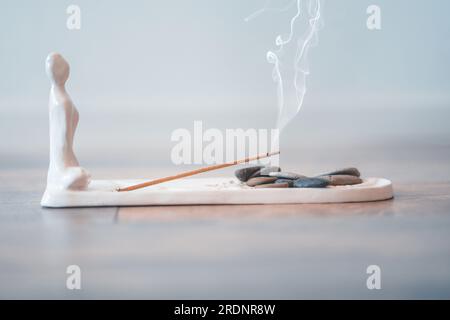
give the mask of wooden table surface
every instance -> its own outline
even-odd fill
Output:
[[[0,298],[153,298],[157,299],[176,298],[235,298],[276,299],[323,298],[450,298],[450,182],[410,182],[406,179],[394,181],[395,199],[387,201],[355,204],[299,205],[195,206],[63,209],[44,209],[38,205],[45,185],[45,169],[0,170]],[[80,265],[82,273],[82,290],[66,290],[66,267],[73,264]],[[381,290],[368,290],[366,286],[366,267],[377,264],[381,269]]]

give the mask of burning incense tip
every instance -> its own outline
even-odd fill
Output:
[[[275,151],[277,152],[266,153],[253,157],[248,157],[244,159],[234,161],[205,167],[186,172],[171,176],[160,178],[139,184],[117,189],[118,192],[132,191],[154,185],[194,175],[206,172],[220,169],[240,164],[258,160],[280,154],[280,151]]]

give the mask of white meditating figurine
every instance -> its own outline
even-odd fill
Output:
[[[75,131],[79,120],[79,114],[65,88],[65,84],[69,76],[70,67],[66,60],[58,53],[52,53],[47,57],[46,64],[46,71],[51,81],[51,87],[49,99],[50,150],[50,161],[47,180],[48,186],[55,187],[61,189],[84,189],[90,184],[90,175],[84,168],[80,167],[79,163],[73,151],[73,143]]]

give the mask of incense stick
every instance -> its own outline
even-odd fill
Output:
[[[245,163],[273,156],[274,155],[280,154],[280,150],[276,152],[266,153],[254,157],[250,157],[243,159],[225,163],[221,164],[213,165],[206,167],[201,168],[171,176],[160,178],[142,183],[122,188],[117,189],[118,192],[131,191],[162,183],[194,175],[206,172],[220,169],[236,165],[238,164]]]

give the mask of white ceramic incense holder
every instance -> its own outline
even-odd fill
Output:
[[[385,200],[393,197],[392,183],[388,179],[376,178],[363,179],[363,183],[350,186],[335,186],[324,188],[286,188],[262,189],[252,188],[244,185],[234,178],[187,178],[168,182],[133,191],[117,192],[117,188],[138,184],[144,180],[90,180],[90,174],[80,166],[73,150],[73,141],[79,118],[78,112],[64,87],[69,75],[69,65],[60,54],[53,53],[48,56],[46,63],[46,70],[51,82],[49,105],[50,135],[50,161],[47,180],[47,186],[41,202],[43,207],[81,207],[170,205],[241,204],[283,204],[359,202]]]

